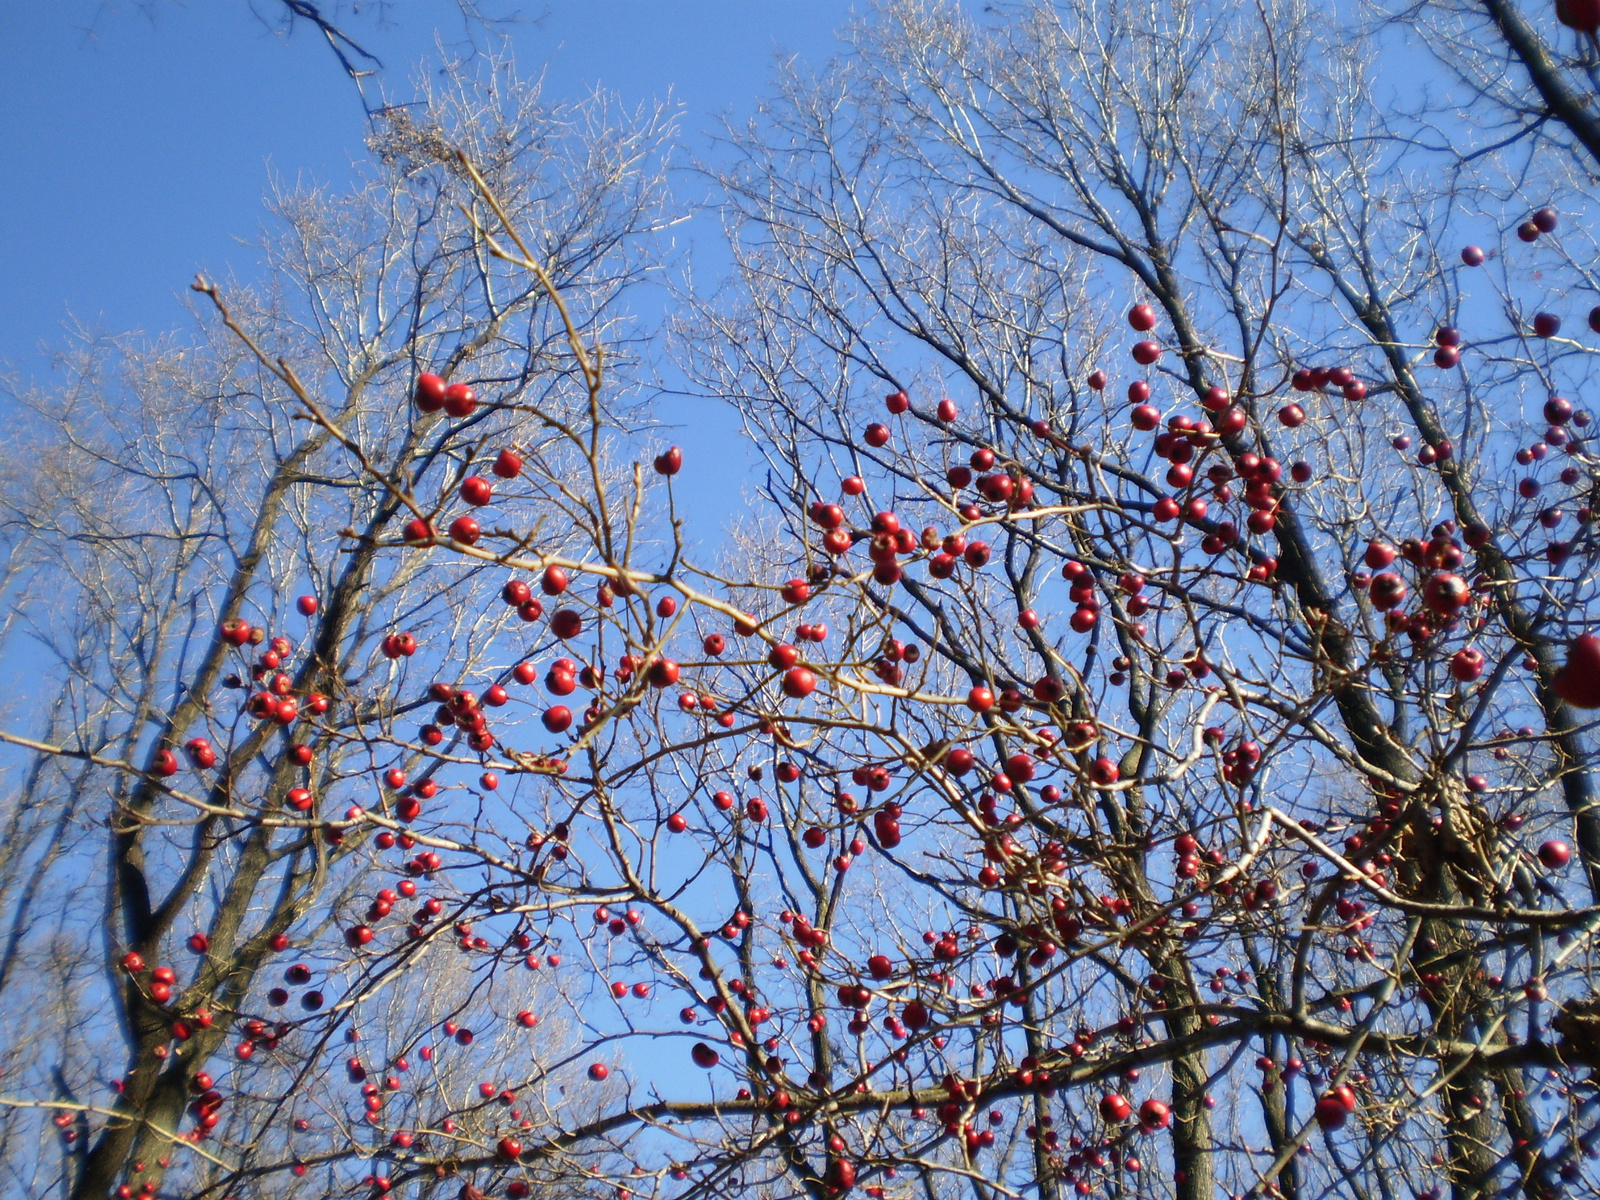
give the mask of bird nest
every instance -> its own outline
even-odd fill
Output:
[[[1600,997],[1593,997],[1587,1000],[1570,1003],[1553,1019],[1554,1028],[1562,1035],[1560,1047],[1564,1060],[1584,1064],[1600,1070]]]

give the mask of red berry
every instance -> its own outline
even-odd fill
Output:
[[[1167,1104],[1154,1098],[1144,1100],[1139,1109],[1139,1116],[1141,1125],[1150,1130],[1167,1128],[1171,1119],[1170,1109]]]
[[[1461,682],[1472,682],[1481,677],[1485,664],[1485,656],[1475,648],[1468,647],[1456,652],[1450,660],[1450,671],[1453,678]]]
[[[436,412],[444,407],[446,386],[441,376],[430,373],[424,373],[418,376],[415,386],[414,397],[417,407],[424,412]]]
[[[1339,1129],[1346,1123],[1351,1113],[1341,1098],[1331,1093],[1318,1098],[1314,1108],[1314,1117],[1320,1128],[1327,1132]]]
[[[1593,634],[1584,634],[1574,640],[1569,650],[1566,663],[1553,679],[1553,690],[1566,702],[1576,708],[1589,709],[1600,708],[1600,638]]]
[[[1161,412],[1153,406],[1146,404],[1140,404],[1133,409],[1130,415],[1130,421],[1136,430],[1148,432],[1157,428],[1161,420]]]
[[[809,695],[816,689],[816,679],[815,674],[805,667],[796,666],[789,669],[784,675],[781,686],[785,695],[795,699],[801,699]]]
[[[1537,851],[1537,855],[1541,863],[1546,867],[1552,870],[1557,870],[1563,868],[1571,861],[1571,848],[1564,842],[1557,840],[1551,840],[1541,844]]]
[[[1109,1123],[1116,1124],[1126,1121],[1133,1111],[1132,1106],[1126,1098],[1116,1093],[1111,1093],[1102,1098],[1099,1104],[1099,1110],[1103,1119]]]

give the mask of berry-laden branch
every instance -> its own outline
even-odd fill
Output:
[[[1005,23],[908,2],[864,21],[851,58],[810,79],[786,74],[757,124],[731,136],[720,175],[732,273],[715,295],[682,293],[675,361],[702,393],[731,402],[768,472],[713,548],[681,517],[684,486],[733,487],[725,469],[662,442],[634,378],[651,347],[615,306],[623,285],[656,262],[654,185],[629,183],[654,142],[500,96],[504,125],[412,123],[345,231],[326,202],[306,203],[281,254],[303,298],[212,288],[205,363],[137,373],[183,385],[137,406],[176,469],[118,468],[151,434],[103,445],[91,420],[63,430],[114,497],[70,512],[97,536],[43,577],[92,602],[66,694],[132,697],[106,737],[0,735],[49,772],[102,783],[119,874],[97,986],[118,1018],[116,1045],[92,1060],[120,1091],[105,1108],[68,1102],[78,1195],[486,1195],[872,1197],[1369,1194],[1515,1188],[1546,1200],[1594,1146],[1593,902],[1579,796],[1593,770],[1581,714],[1600,707],[1589,415],[1575,400],[1589,348],[1544,321],[1493,324],[1576,267],[1542,206],[1478,307],[1488,255],[1432,253],[1474,216],[1422,137],[1370,100],[1360,63],[1289,11],[1034,7]],[[66,1013],[86,978],[68,963],[52,995]]]

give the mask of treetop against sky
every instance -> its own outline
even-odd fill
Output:
[[[23,681],[1,715],[0,1000],[10,1035],[0,1087],[0,1187],[21,1197],[844,1197],[1559,1197],[1596,1191],[1600,812],[1592,739],[1600,698],[1592,356],[1600,344],[1594,234],[1600,7],[1435,2],[1402,9],[1066,2],[967,7],[901,0],[869,8],[562,6],[519,26],[462,6],[85,7],[95,41],[51,15],[6,13],[27,53],[6,135],[47,184],[4,201],[37,236],[5,243],[18,272],[0,509],[9,614],[0,648]],[[63,303],[98,315],[81,337],[51,334]],[[688,111],[657,102],[681,79]]]

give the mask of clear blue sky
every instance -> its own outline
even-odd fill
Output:
[[[261,198],[271,172],[338,184],[363,152],[364,123],[356,92],[315,30],[304,24],[284,39],[263,21],[279,12],[278,0],[162,0],[151,7],[131,0],[0,2],[0,37],[9,62],[0,105],[0,366],[39,378],[49,371],[48,348],[61,343],[70,318],[104,334],[185,328],[183,300],[195,272],[253,277],[252,239],[263,221]],[[547,66],[550,94],[575,95],[601,83],[634,102],[671,95],[684,104],[683,138],[697,149],[719,112],[746,113],[766,86],[774,56],[785,51],[819,63],[839,47],[833,35],[852,12],[847,0],[494,0],[495,12],[520,12],[525,20],[510,27],[518,65],[529,75]],[[347,26],[383,59],[391,94],[404,95],[414,64],[433,53],[438,39],[459,45],[465,30],[453,0],[396,0],[388,28],[360,15]],[[731,413],[711,422],[680,400],[662,408],[696,456],[712,462],[734,449]],[[738,502],[735,488],[721,503],[695,504],[698,518],[718,526]]]

